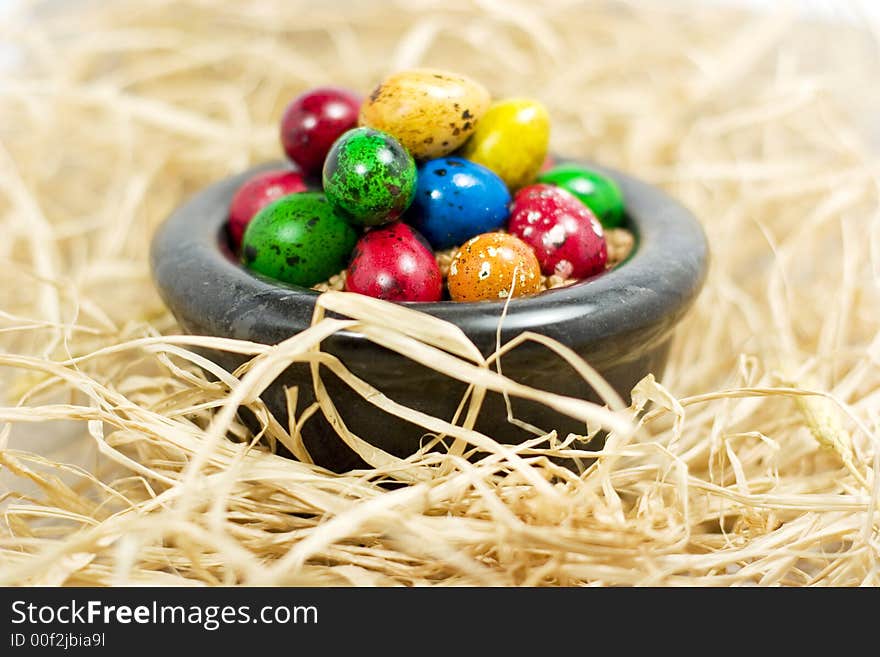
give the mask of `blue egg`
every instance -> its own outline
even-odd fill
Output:
[[[483,166],[459,157],[444,157],[427,161],[419,168],[415,200],[404,218],[428,240],[433,248],[438,250],[460,245],[476,235],[497,230],[505,224],[509,215],[510,194],[505,184],[494,172]]]

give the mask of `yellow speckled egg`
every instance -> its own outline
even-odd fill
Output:
[[[486,111],[490,102],[490,95],[484,87],[466,76],[435,69],[413,69],[392,74],[377,86],[364,102],[360,111],[359,124],[391,134],[406,147],[416,159],[428,159],[441,157],[457,149],[473,133],[479,119]]]
[[[462,156],[494,171],[513,191],[533,182],[545,159],[549,144],[550,122],[548,112],[542,104],[534,100],[525,98],[516,98],[495,102],[484,115],[472,136],[463,148]]]
[[[494,232],[482,234],[472,238],[459,248],[450,264],[447,282],[450,295],[454,301],[463,302],[506,299],[509,295],[517,297],[539,292],[541,281],[540,265],[532,249],[520,239],[510,234]]]

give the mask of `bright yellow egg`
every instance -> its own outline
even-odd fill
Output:
[[[495,172],[513,191],[533,182],[544,161],[548,151],[550,130],[549,114],[543,105],[537,101],[525,98],[514,98],[493,103],[480,121],[474,133],[465,145],[462,154],[465,158],[483,165]]]
[[[489,93],[483,86],[468,77],[446,71],[431,69],[414,69],[394,73],[379,84],[362,104],[359,120],[360,124],[391,134],[406,147],[416,159],[429,159],[444,156],[459,148],[473,132],[490,103]]]

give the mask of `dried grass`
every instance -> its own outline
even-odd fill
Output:
[[[41,20],[12,19],[0,25],[0,41],[20,49],[19,68],[0,75],[0,382],[1,584],[708,585],[877,585],[880,396],[878,162],[857,115],[875,105],[876,45],[869,31],[794,23],[787,13],[755,18],[718,10],[685,12],[659,5],[429,1],[322,8],[313,4],[143,0],[72,5],[61,15],[36,9]],[[254,162],[278,157],[274,124],[288,98],[307,86],[331,82],[367,89],[387,70],[422,63],[462,70],[488,82],[496,95],[529,93],[547,102],[555,119],[553,142],[559,153],[590,156],[664,185],[705,221],[715,257],[708,286],[680,331],[663,385],[649,376],[636,387],[629,409],[604,386],[608,408],[532,391],[501,376],[455,328],[370,299],[329,292],[321,301],[350,320],[317,317],[313,328],[274,348],[229,340],[181,336],[150,283],[145,250],[154,228],[188,193]],[[397,460],[340,428],[341,437],[368,458],[374,469],[341,476],[274,455],[263,446],[275,440],[304,455],[298,433],[312,411],[336,415],[330,398],[284,427],[268,415],[257,396],[273,375],[295,359],[335,371],[374,403],[452,438],[450,449]],[[374,340],[475,384],[457,427],[399,406],[351,375],[319,346],[321,338],[353,324]],[[551,448],[500,445],[468,428],[486,388],[534,398],[614,432],[600,453],[577,452],[565,435]],[[247,367],[231,376],[195,354],[198,345],[253,355]],[[254,437],[234,417],[239,401],[251,406],[266,426]],[[554,464],[551,455],[599,457],[581,476]],[[67,445],[45,454],[40,441],[60,434]],[[489,454],[474,463],[463,458],[474,444]],[[581,375],[594,380],[591,368],[576,361]],[[547,358],[572,358],[560,347]]]

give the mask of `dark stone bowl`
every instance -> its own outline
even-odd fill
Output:
[[[690,212],[656,188],[615,171],[592,166],[613,177],[620,185],[626,201],[628,227],[636,234],[636,246],[630,257],[616,268],[593,279],[531,297],[511,300],[501,333],[504,342],[527,330],[544,334],[572,348],[603,375],[625,400],[634,385],[647,374],[662,375],[674,329],[694,300],[703,283],[708,265],[708,250],[703,230]],[[228,204],[238,186],[255,173],[274,164],[256,168],[209,186],[177,210],[154,235],[151,252],[152,272],[160,294],[186,332],[275,344],[309,327],[318,293],[277,283],[253,275],[237,263],[228,249],[225,227]],[[397,402],[447,420],[451,419],[467,386],[375,345],[357,334],[342,332],[325,341],[323,349],[338,356],[349,369]],[[418,449],[425,429],[386,414],[366,402],[328,371],[321,375],[348,428],[371,443],[401,457]],[[524,384],[565,395],[599,401],[595,393],[569,365],[539,345],[527,342],[502,358],[504,374]],[[503,300],[472,303],[445,302],[413,304],[417,309],[458,325],[486,356],[494,350]],[[316,462],[339,472],[363,466],[363,462],[341,441],[319,411],[303,425],[303,441]],[[282,424],[287,420],[284,387],[299,386],[297,414],[314,401],[308,365],[293,364],[261,396]],[[532,436],[509,422],[503,396],[489,392],[475,428],[502,442],[515,443]],[[544,430],[557,429],[559,436],[586,433],[584,425],[535,402],[513,399],[514,416]],[[211,350],[209,357],[231,372],[244,361],[242,356]]]

